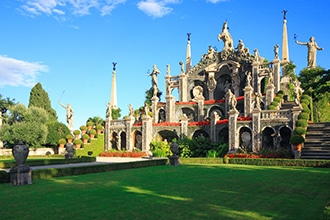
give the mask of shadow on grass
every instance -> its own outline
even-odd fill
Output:
[[[328,186],[330,179],[330,169],[266,167],[237,165],[183,165],[178,167],[162,166],[135,169],[49,179],[37,180],[30,186],[14,187],[6,184],[0,185],[0,198],[6,198],[6,202],[2,202],[2,218],[12,219],[16,216],[24,216],[24,219],[37,219],[41,218],[56,219],[195,219],[318,219],[322,212],[327,201],[330,197]]]

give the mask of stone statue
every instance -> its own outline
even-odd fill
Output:
[[[254,61],[258,62],[259,60],[259,53],[257,48],[255,49],[254,50]]]
[[[65,147],[67,152],[65,155],[66,160],[67,159],[70,159],[74,157],[74,149],[75,151],[73,143],[66,143]]]
[[[166,65],[167,69],[167,75],[170,76],[170,64],[168,64]]]
[[[148,103],[145,103],[144,109],[146,117],[147,116],[149,116],[149,107]]]
[[[58,102],[62,107],[66,109],[66,118],[68,125],[69,129],[72,130],[73,126],[73,120],[74,112],[72,108],[71,109],[71,104],[69,103],[68,102],[67,106],[63,105],[59,100]]]
[[[157,97],[158,87],[158,82],[157,75],[161,73],[160,72],[155,64],[153,66],[153,71],[151,72],[152,73],[147,75],[152,77],[152,87],[154,90],[154,96],[156,95]]]
[[[216,88],[216,85],[217,83],[215,79],[214,72],[209,72],[208,75],[208,80],[207,85],[209,90],[212,91]]]
[[[132,105],[130,104],[128,105],[129,109],[129,116],[132,116],[133,118],[134,114],[134,110]]]
[[[308,68],[312,68],[316,67],[316,54],[317,50],[323,50],[323,48],[319,47],[315,41],[315,38],[313,37],[311,37],[309,42],[300,42],[296,40],[295,41],[297,44],[307,46],[308,48],[308,54],[307,58]]]
[[[237,51],[239,55],[243,55],[244,56],[249,54],[249,49],[247,48],[245,48],[245,46],[242,40],[240,39],[238,44],[237,47]]]
[[[222,29],[222,32],[218,34],[218,41],[222,40],[224,42],[224,46],[223,50],[233,49],[233,40],[228,30],[227,26],[227,22],[224,22]]]
[[[203,95],[203,88],[200,86],[195,86],[193,89],[193,94],[194,98],[191,100],[195,101],[203,99],[205,99]]]
[[[260,109],[261,105],[260,106],[261,102],[261,93],[255,93],[255,107],[259,109]]]
[[[180,67],[180,70],[181,74],[184,74],[184,64],[181,60],[179,63]]]
[[[107,119],[112,120],[112,107],[110,103],[107,103],[106,116]]]
[[[279,46],[277,43],[274,47],[274,53],[275,59],[278,59],[279,57]]]
[[[118,64],[114,62],[112,63],[113,65],[113,71],[117,70],[116,69],[116,64]]]
[[[251,72],[246,71],[248,72],[244,73],[246,74],[246,86],[250,86],[251,84],[252,77],[251,76]]]
[[[226,97],[228,105],[228,109],[236,109],[237,101],[235,96],[230,89],[228,89],[226,95]]]

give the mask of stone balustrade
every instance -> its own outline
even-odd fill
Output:
[[[289,108],[288,110],[263,110],[261,113],[261,120],[278,119],[285,119],[292,120],[292,112]]]

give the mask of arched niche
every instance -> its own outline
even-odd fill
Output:
[[[133,145],[135,149],[143,150],[142,149],[142,134],[141,132],[136,130],[133,134]]]
[[[292,131],[292,129],[291,128],[287,126],[284,126],[279,128],[279,132],[280,136],[279,145],[280,148],[291,149],[290,139]]]
[[[229,141],[229,131],[228,127],[225,127],[221,129],[218,134],[218,142],[224,143],[228,143]]]
[[[117,132],[112,132],[111,135],[110,141],[111,145],[111,149],[118,150],[119,150],[118,146],[119,148],[118,143],[119,137]]]
[[[239,133],[239,145],[242,150],[248,152],[252,152],[252,133],[250,128],[245,126],[244,126],[240,128]]]
[[[162,130],[158,132],[156,138],[159,141],[164,141],[166,140],[168,142],[172,142],[174,138],[175,139],[179,140],[177,139],[179,139],[178,135],[176,131],[166,130]]]
[[[192,137],[195,138],[200,137],[209,138],[209,135],[206,131],[202,130],[196,130],[193,135]]]
[[[274,143],[275,132],[274,128],[268,126],[264,128],[262,132],[262,148],[270,149],[274,149],[275,148]]]
[[[126,132],[122,132],[120,133],[120,137],[121,143],[120,141],[121,149],[122,150],[127,150],[127,143],[126,136]]]

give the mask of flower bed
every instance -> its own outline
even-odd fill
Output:
[[[136,152],[124,151],[126,152],[118,151],[105,151],[107,152],[103,152],[98,155],[101,157],[126,157],[137,158],[145,156],[147,156],[146,152]]]

